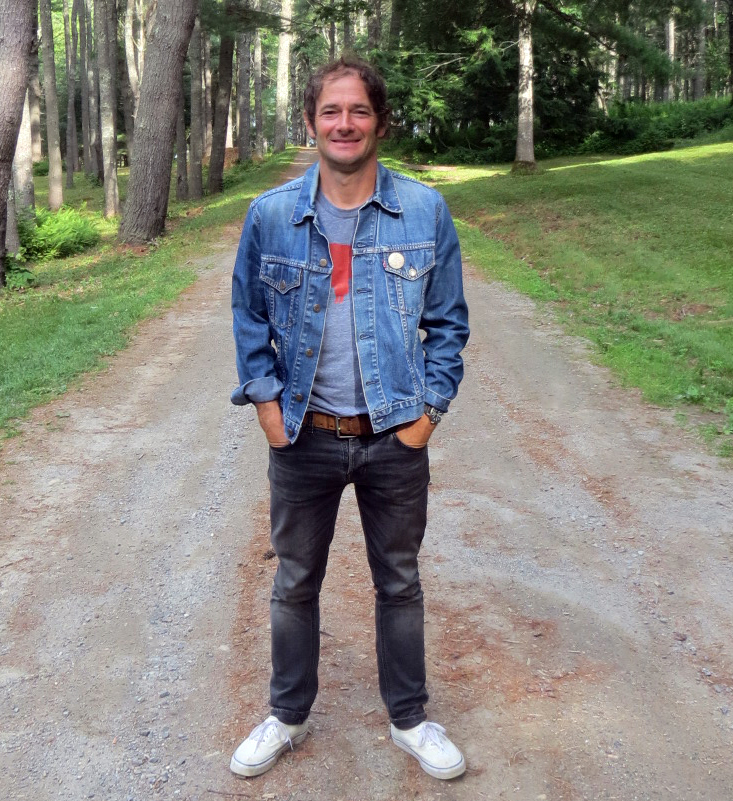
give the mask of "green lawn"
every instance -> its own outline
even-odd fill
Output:
[[[118,221],[103,221],[99,211],[104,200],[101,188],[78,176],[73,190],[65,191],[65,202],[76,207],[86,203],[84,213],[94,220],[102,235],[100,246],[77,256],[32,266],[38,286],[23,292],[0,291],[0,431],[10,436],[16,429],[16,423],[29,409],[61,393],[82,373],[105,366],[105,358],[127,344],[137,322],[160,311],[196,279],[191,260],[205,255],[207,247],[221,239],[224,225],[241,225],[250,200],[270,186],[296,151],[289,150],[257,166],[232,168],[226,175],[226,193],[195,202],[170,204],[166,235],[149,248],[135,249],[120,247],[116,241]],[[47,179],[36,178],[38,206],[47,199]],[[120,177],[123,194],[127,176],[125,170]]]
[[[537,175],[511,176],[508,166],[459,168],[420,174],[443,192],[456,219],[466,255],[490,277],[506,282],[537,299],[550,302],[571,331],[593,342],[600,361],[613,368],[624,383],[639,387],[649,401],[664,405],[693,402],[719,414],[718,434],[733,434],[733,143],[728,142],[626,158],[573,158],[543,162]],[[731,439],[720,440],[723,453],[731,452]]]

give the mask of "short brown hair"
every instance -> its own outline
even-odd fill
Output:
[[[387,102],[387,91],[384,79],[374,66],[368,62],[352,55],[343,55],[337,60],[321,66],[310,76],[305,91],[304,104],[305,114],[311,126],[315,129],[315,117],[317,101],[322,91],[324,82],[328,80],[348,74],[356,74],[363,82],[372,107],[378,118],[378,128],[387,128],[391,109]]]

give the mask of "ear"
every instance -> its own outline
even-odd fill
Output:
[[[304,122],[309,136],[315,140],[317,138],[315,129],[311,125],[309,119],[305,111],[304,110],[303,115]]]

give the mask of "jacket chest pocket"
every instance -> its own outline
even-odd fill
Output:
[[[261,264],[260,277],[264,284],[268,307],[268,311],[271,323],[277,327],[283,329],[290,327],[297,312],[299,294],[297,290],[302,280],[302,269],[296,266],[274,260],[263,260]]]
[[[433,247],[427,247],[413,250],[403,250],[396,249],[383,252],[381,257],[386,279],[390,308],[397,311],[412,315],[418,315],[422,312],[424,296],[425,283],[428,272],[435,266],[435,252]]]

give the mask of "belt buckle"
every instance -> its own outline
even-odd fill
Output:
[[[334,416],[336,428],[335,431],[337,438],[344,439],[354,438],[358,435],[342,434],[340,428],[340,422],[341,418],[337,416]]]

